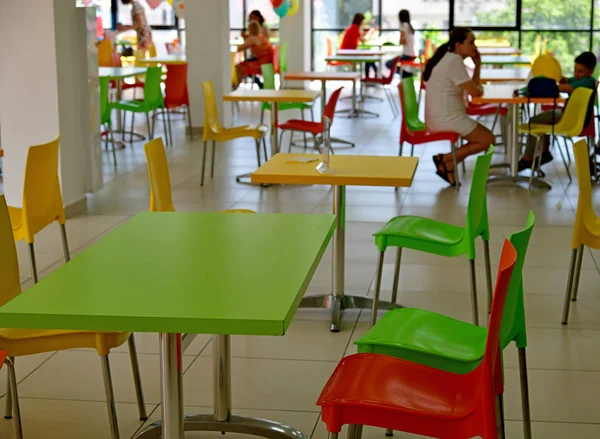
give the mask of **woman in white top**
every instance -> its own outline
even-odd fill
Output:
[[[429,131],[434,132],[455,132],[468,142],[456,150],[457,164],[469,156],[487,150],[495,141],[495,137],[490,130],[469,117],[466,112],[465,94],[477,97],[484,93],[480,83],[481,58],[476,46],[473,32],[466,28],[456,28],[451,31],[449,42],[440,47],[426,65],[423,77],[426,83],[426,124]],[[452,154],[439,154],[433,157],[437,175],[454,186],[455,183]],[[470,57],[476,65],[472,79],[468,73],[463,60]]]
[[[400,59],[401,61],[406,60],[412,61],[416,59],[417,53],[415,46],[415,32],[410,19],[410,14],[408,10],[404,9],[399,11],[400,31],[400,45],[404,48]],[[413,76],[411,72],[404,69],[402,73],[402,77],[406,77]],[[393,68],[392,64],[393,60],[386,61],[386,67],[391,70]],[[398,65],[398,73],[400,73],[400,68]]]

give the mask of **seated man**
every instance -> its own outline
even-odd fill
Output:
[[[560,92],[572,93],[575,88],[584,87],[595,90],[596,86],[596,80],[593,76],[597,61],[595,55],[590,52],[584,52],[575,58],[574,71],[574,76],[569,78],[563,77],[560,82],[559,87]],[[551,125],[553,120],[556,124],[562,116],[562,109],[556,109],[553,111],[547,111],[534,116],[530,120],[532,124],[542,124]],[[525,153],[519,162],[519,171],[531,168],[532,166],[534,151],[537,139],[530,135]],[[543,140],[541,158],[541,165],[552,161],[553,157],[549,150],[549,136],[544,136]]]

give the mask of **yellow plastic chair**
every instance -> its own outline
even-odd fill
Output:
[[[98,67],[112,67],[113,65],[112,59],[113,47],[111,41],[107,39],[103,39],[98,45]]]
[[[537,138],[536,146],[534,150],[532,169],[530,180],[530,188],[535,173],[539,172],[541,164],[541,152],[539,151],[541,143],[541,139],[545,136],[559,136],[571,140],[573,137],[580,136],[583,130],[588,109],[594,91],[587,88],[580,87],[574,90],[566,105],[561,119],[555,125],[527,124],[522,124],[519,128],[521,131]],[[561,148],[558,146],[568,176],[570,181],[572,181],[569,166]],[[536,168],[536,158],[538,163]]]
[[[38,283],[38,276],[35,256],[34,241],[34,236],[53,222],[57,220],[61,228],[61,234],[65,261],[69,262],[70,258],[66,230],[65,226],[66,222],[58,174],[58,166],[59,138],[49,143],[30,147],[27,156],[22,202],[22,208],[8,206],[10,217],[15,242],[25,239],[29,247],[32,275],[34,283]]]
[[[541,45],[541,54],[544,55],[548,54],[547,46],[548,40],[547,38],[544,38]]]
[[[156,138],[147,143],[144,148],[146,156],[150,186],[150,205],[149,210],[152,212],[176,212],[172,200],[172,194],[169,169],[164,144],[161,138]],[[254,211],[245,209],[239,209],[233,210],[222,211],[225,213],[255,213]]]
[[[230,128],[224,128],[220,123],[218,119],[217,105],[212,81],[206,81],[202,83],[205,101],[205,118],[203,138],[204,145],[201,180],[201,186],[204,185],[205,166],[208,141],[212,140],[211,179],[214,175],[214,167],[216,142],[222,142],[240,138],[251,137],[255,140],[258,167],[261,167],[261,161],[260,146],[262,142],[265,158],[267,160],[267,154],[265,136],[268,130],[267,126],[263,124],[255,125],[247,125]]]
[[[111,434],[112,439],[118,439],[119,435],[113,389],[108,355],[110,350],[128,342],[137,398],[140,420],[147,420],[134,337],[132,333],[46,330],[0,328],[0,350],[7,352],[8,380],[5,410],[5,418],[13,418],[15,435],[17,439],[23,438],[15,371],[15,357],[71,349],[94,348],[101,357]],[[21,293],[18,261],[15,243],[11,231],[11,220],[4,195],[0,195],[0,286],[0,307],[16,297]]]
[[[581,140],[574,144],[574,152],[579,189],[578,203],[572,239],[572,251],[563,311],[562,324],[566,325],[568,322],[571,300],[576,302],[583,256],[586,246],[595,249],[600,249],[600,219],[594,211],[592,201],[592,192],[590,171],[589,164],[589,155],[588,146],[585,140]],[[593,143],[590,147],[594,148]]]
[[[543,76],[554,79],[558,83],[562,78],[562,69],[559,62],[551,55],[547,54],[543,54],[535,58],[531,71],[532,77]]]
[[[537,34],[534,43],[533,55],[535,59],[536,58],[538,57],[542,54],[541,49],[541,36]]]

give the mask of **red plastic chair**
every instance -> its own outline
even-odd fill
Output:
[[[321,142],[324,130],[323,117],[322,120],[317,122],[301,120],[299,119],[292,119],[278,126],[281,131],[279,145],[281,145],[284,131],[291,131],[290,138],[289,151],[291,150],[292,140],[294,132],[299,132],[312,134],[315,143],[314,146],[318,150]],[[342,90],[345,87],[340,87],[330,96],[325,108],[323,116],[329,118],[333,125],[334,115],[338,100]],[[321,140],[316,137],[321,135]],[[334,154],[333,150],[330,151]]]
[[[361,426],[368,425],[432,437],[448,439],[464,439],[478,436],[484,439],[497,439],[497,427],[495,395],[504,392],[501,380],[494,380],[494,370],[501,367],[501,356],[499,350],[499,338],[503,312],[509,285],[517,254],[512,244],[505,239],[498,272],[483,363],[469,374],[456,374],[421,365],[397,358],[378,354],[357,354],[344,358],[339,364],[323,390],[317,402],[322,411],[322,418],[331,434],[331,439],[336,439],[343,425]]]
[[[165,92],[164,103],[167,114],[169,133],[169,144],[173,145],[170,110],[179,109],[185,106],[188,120],[188,127],[190,138],[193,141],[190,106],[187,81],[188,63],[183,64],[172,64],[167,66],[167,74],[165,82]]]
[[[366,77],[361,79],[361,83],[364,85],[372,84],[373,85],[382,85],[395,119],[399,115],[400,111],[397,107],[394,94],[388,86],[391,85],[394,77],[396,68],[390,69],[390,73],[387,77],[377,78]],[[392,62],[392,66],[397,66],[400,62],[400,57],[395,57]]]
[[[331,57],[335,55],[334,52],[334,47],[332,38],[327,37],[329,38],[326,38],[326,46],[327,50],[326,57]],[[348,65],[346,66],[351,66],[351,63],[347,62],[333,61],[327,61],[327,65],[332,67],[339,66]]]

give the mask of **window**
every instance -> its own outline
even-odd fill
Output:
[[[591,4],[590,0],[571,0],[567,1],[541,0],[523,0],[522,21],[522,29],[557,29],[582,30],[590,28],[591,12]]]
[[[516,0],[455,0],[454,5],[454,24],[458,26],[483,27],[514,27],[517,23],[517,17]]]
[[[239,30],[244,28],[245,17],[244,4],[244,0],[229,0],[229,25],[231,29]]]
[[[313,29],[330,29],[343,30],[350,25],[355,14],[360,13],[364,14],[367,22],[371,25],[378,25],[379,15],[379,1],[375,0],[313,0]]]
[[[272,4],[270,0],[245,0],[246,4],[246,15],[245,20],[247,20],[249,13],[253,10],[259,10],[265,19],[266,25],[271,29],[279,27],[279,18],[275,12],[273,8]]]
[[[172,6],[166,1],[164,1],[158,5],[155,9],[152,9],[145,0],[137,0],[144,7],[149,26],[175,26],[175,15]],[[133,6],[129,5],[125,5],[119,2],[118,5],[118,21],[123,24],[128,25],[132,24],[131,10]]]
[[[522,46],[524,53],[534,53],[538,39],[543,47],[545,42],[548,51],[552,52],[560,63],[563,70],[563,75],[568,76],[573,73],[574,58],[583,52],[589,50],[590,42],[588,32],[551,32],[547,33],[533,31],[529,32],[523,32],[522,37]]]
[[[414,0],[409,3],[399,2],[391,0],[383,0],[381,4],[381,29],[385,30],[392,29],[398,29],[399,25],[398,16],[399,9],[406,8],[409,10],[411,17],[411,23],[415,29],[448,29],[449,25],[449,0]]]

